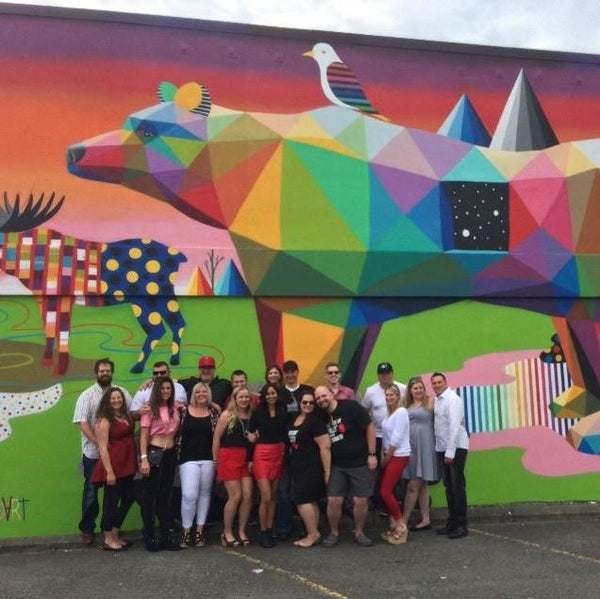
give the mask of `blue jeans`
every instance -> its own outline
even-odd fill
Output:
[[[89,458],[83,455],[82,460],[84,480],[82,502],[82,518],[79,524],[79,528],[82,533],[94,533],[96,524],[96,519],[99,513],[98,492],[97,488],[90,482],[97,463],[98,459]]]

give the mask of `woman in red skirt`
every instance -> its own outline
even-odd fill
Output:
[[[134,426],[127,410],[125,398],[121,389],[116,387],[111,387],[104,394],[97,409],[97,424],[95,430],[100,456],[92,477],[92,483],[104,486],[103,511],[101,525],[104,535],[103,550],[117,552],[128,549],[130,544],[119,537],[121,526],[134,500],[134,491],[133,478],[137,469],[135,448],[133,435]]]
[[[284,408],[279,389],[275,384],[265,384],[260,393],[260,403],[257,411],[253,413],[250,422],[250,441],[255,442],[253,462],[253,472],[260,494],[259,517],[261,530],[260,535],[260,546],[267,548],[274,547],[273,526],[276,505],[277,487],[282,474],[282,467],[285,442],[287,435],[287,412]]]
[[[247,386],[241,386],[234,389],[231,400],[219,418],[215,429],[213,441],[213,457],[217,465],[217,479],[224,482],[228,497],[224,507],[222,545],[230,547],[247,546],[250,542],[247,536],[246,528],[252,505],[252,445],[248,440],[251,410],[251,394]],[[232,529],[236,514],[238,514],[238,526],[239,540],[234,535]]]

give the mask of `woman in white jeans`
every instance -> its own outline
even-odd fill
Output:
[[[206,544],[204,529],[209,508],[215,469],[212,452],[213,434],[216,417],[210,407],[212,396],[210,388],[207,384],[200,382],[193,387],[191,401],[181,426],[179,469],[180,473],[182,497],[181,508],[181,518],[183,530],[180,547],[185,548],[192,546],[202,547]],[[194,516],[196,517],[196,532],[191,532]]]

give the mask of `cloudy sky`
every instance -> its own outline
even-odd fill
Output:
[[[529,48],[570,51],[600,54],[600,5],[598,0],[287,0],[206,0],[197,3],[186,0],[57,0],[30,0],[27,4],[47,5],[177,16],[181,17],[310,29],[350,32],[398,37]]]

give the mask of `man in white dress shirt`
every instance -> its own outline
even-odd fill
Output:
[[[437,372],[431,376],[432,387],[436,395],[434,414],[435,447],[441,466],[446,494],[448,509],[448,517],[446,526],[436,531],[440,535],[446,535],[451,539],[458,539],[464,537],[468,534],[467,521],[467,509],[466,482],[464,472],[469,444],[469,439],[464,424],[464,412],[463,401],[448,385],[444,374]]]
[[[378,364],[377,369],[377,375],[378,381],[366,389],[361,403],[369,413],[375,428],[376,442],[376,450],[377,456],[381,456],[382,440],[383,436],[382,425],[383,420],[387,417],[387,407],[385,395],[387,389],[395,384],[400,389],[403,399],[406,395],[406,385],[394,380],[394,374],[392,365],[388,362],[383,362]],[[380,494],[381,478],[381,469],[378,465],[378,472],[374,490],[373,502],[375,509],[383,509],[383,504]]]

